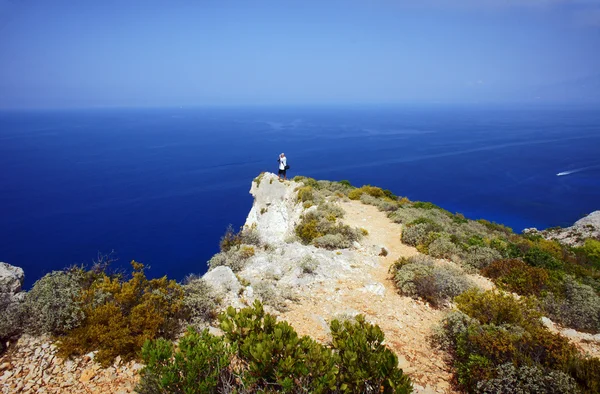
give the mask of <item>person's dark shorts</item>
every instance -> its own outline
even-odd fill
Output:
[[[278,172],[279,175],[283,175],[285,178],[286,174],[286,170],[283,170],[279,169]]]

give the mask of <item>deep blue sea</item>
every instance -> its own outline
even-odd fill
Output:
[[[241,227],[253,202],[249,192],[252,179],[262,171],[277,171],[277,154],[285,152],[293,175],[307,175],[318,179],[349,180],[355,185],[374,184],[415,200],[431,201],[451,211],[503,223],[519,231],[526,227],[567,226],[589,212],[600,209],[600,112],[599,108],[402,106],[398,107],[334,107],[114,109],[0,112],[0,260],[25,268],[27,287],[47,272],[75,264],[89,264],[100,253],[116,252],[118,268],[133,259],[150,265],[149,276],[168,275],[180,280],[188,273],[204,273],[207,260],[218,251],[218,241],[229,223]]]

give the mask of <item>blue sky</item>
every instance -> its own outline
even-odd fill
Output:
[[[559,102],[595,100],[600,97],[591,92],[600,80],[600,1],[596,0],[421,0],[417,1],[371,0],[317,1],[207,0],[0,0],[0,108],[23,107],[53,107],[277,104]]]

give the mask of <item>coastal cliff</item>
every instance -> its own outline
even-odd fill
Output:
[[[595,360],[600,354],[600,310],[593,305],[597,297],[596,281],[586,279],[588,274],[565,270],[569,253],[584,253],[564,238],[554,237],[567,245],[563,251],[555,241],[542,241],[539,232],[533,239],[517,235],[503,226],[485,221],[471,221],[458,214],[452,214],[430,203],[412,202],[375,187],[355,188],[345,183],[322,181],[300,177],[290,181],[279,181],[275,174],[263,173],[253,180],[250,191],[255,200],[242,229],[225,235],[221,242],[221,251],[208,262],[209,270],[202,277],[191,278],[183,287],[184,305],[192,305],[182,327],[189,323],[218,337],[226,334],[213,316],[231,306],[241,309],[260,301],[266,312],[290,324],[299,335],[307,335],[325,346],[332,343],[331,321],[347,321],[361,315],[385,334],[385,346],[397,356],[397,366],[412,379],[413,393],[460,393],[466,386],[456,384],[456,365],[462,360],[452,360],[451,334],[439,332],[458,316],[482,332],[498,329],[465,313],[473,299],[488,297],[487,307],[493,310],[496,294],[514,294],[538,297],[551,315],[544,316],[534,328],[517,326],[524,323],[511,322],[516,332],[533,329],[563,338],[570,352],[582,352],[582,360]],[[109,364],[98,364],[96,350],[64,361],[57,354],[57,342],[61,335],[22,335],[18,342],[12,342],[0,361],[0,381],[2,392],[133,392],[143,366],[139,360],[122,360],[120,356]],[[536,284],[554,270],[567,273],[566,289],[580,295],[586,293],[587,304],[571,313],[591,315],[583,326],[570,325],[571,312],[544,288],[537,294],[534,289],[513,286],[511,266],[536,276]],[[23,271],[3,263],[0,267],[0,293],[5,311],[16,310],[27,298],[21,287]],[[527,371],[549,387],[560,381],[567,387],[596,387],[566,374],[557,366],[547,371],[555,380],[546,379],[537,367]],[[578,238],[598,240],[598,210],[572,227],[585,230]],[[481,382],[482,387],[502,387],[503,382],[498,381],[492,365],[487,380]],[[571,262],[593,270],[595,262],[593,253],[588,253],[585,260]],[[456,297],[467,293],[471,299]],[[552,286],[563,286],[562,282],[553,282]]]

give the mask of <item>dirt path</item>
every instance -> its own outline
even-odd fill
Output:
[[[300,334],[309,334],[319,340],[328,341],[328,322],[338,317],[360,314],[365,314],[367,320],[380,326],[385,333],[387,345],[398,355],[402,369],[410,375],[415,385],[415,393],[453,393],[450,383],[451,373],[449,367],[444,361],[444,354],[430,345],[428,339],[432,327],[436,325],[444,315],[443,311],[432,309],[425,303],[398,295],[388,273],[390,265],[400,257],[407,257],[418,253],[415,248],[402,244],[400,240],[401,226],[389,220],[384,213],[378,211],[376,207],[353,201],[341,203],[347,215],[343,221],[351,226],[365,228],[369,233],[361,242],[362,247],[357,252],[365,256],[371,255],[377,246],[384,246],[389,252],[387,256],[380,256],[375,265],[357,263],[353,273],[346,279],[334,285],[316,286],[311,293],[305,295],[300,303],[291,306],[290,310],[281,316],[293,325]]]

